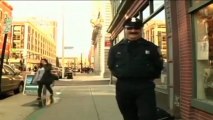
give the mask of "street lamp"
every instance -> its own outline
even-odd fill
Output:
[[[64,66],[64,7],[62,4],[62,78],[64,78],[64,71],[65,73]]]

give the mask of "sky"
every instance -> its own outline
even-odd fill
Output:
[[[83,55],[87,56],[89,49],[91,45],[92,27],[90,23],[90,19],[92,19],[92,2],[90,1],[17,1],[8,0],[7,2],[11,5],[13,6],[13,18],[21,18],[34,17],[38,17],[52,19],[58,21],[58,30],[57,51],[57,56],[61,57],[62,55],[62,39],[64,38],[64,45],[65,47],[70,46],[74,48],[72,49],[65,49],[64,52],[64,56],[67,57],[79,57],[82,52],[84,54]],[[62,29],[62,25],[63,17],[64,15],[64,37],[63,36]]]

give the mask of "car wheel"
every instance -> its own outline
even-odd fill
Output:
[[[14,93],[17,94],[23,91],[23,84],[19,84],[18,88],[14,90]]]

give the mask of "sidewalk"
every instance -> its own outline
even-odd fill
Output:
[[[113,85],[99,85],[95,86],[91,85],[89,86],[55,86],[54,89],[54,103],[45,107],[41,108],[38,107],[38,102],[35,100],[37,96],[31,96],[20,94],[9,97],[0,101],[0,120],[122,120],[122,117],[118,109],[115,99],[115,89]]]
[[[57,90],[59,94],[55,97],[60,99],[57,103],[36,111],[29,115],[25,120],[122,120],[122,118],[117,106],[115,99],[115,93],[114,86],[108,85],[98,86],[82,86],[58,87]]]
[[[29,96],[23,95],[21,92],[20,94],[11,96],[2,100],[0,100],[0,120],[24,120],[24,118],[34,111],[38,109],[39,108],[31,105],[33,105],[33,101],[35,101],[36,96]]]
[[[58,79],[61,81],[95,81],[100,80],[98,81],[103,80],[110,80],[110,78],[103,78],[102,76],[93,74],[93,73],[88,74],[86,73],[75,73],[77,74],[73,76],[73,79]]]

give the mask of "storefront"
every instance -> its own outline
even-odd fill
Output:
[[[177,117],[179,117],[185,120],[209,120],[213,119],[213,71],[212,67],[213,63],[213,54],[211,53],[213,50],[213,3],[208,0],[173,1],[167,0],[162,1],[156,0],[151,1],[147,0],[142,1],[135,1],[128,7],[128,11],[124,11],[117,14],[108,30],[112,35],[113,44],[115,44],[121,40],[122,28],[121,26],[127,17],[131,17],[134,16],[139,18],[144,22],[143,33],[143,37],[159,46],[163,55],[165,63],[165,68],[162,72],[161,78],[156,80],[156,87],[157,105],[169,111]],[[116,24],[112,24],[117,22],[115,21],[120,21]],[[125,4],[122,6],[126,7]]]
[[[191,0],[190,8],[189,9],[189,13],[191,14],[192,28],[192,39],[194,55],[193,58],[194,65],[193,88],[192,105],[195,109],[204,111],[208,117],[208,113],[209,113],[213,114],[213,2],[209,0],[203,1],[195,1]],[[204,119],[207,116],[203,116]],[[213,119],[213,116],[210,117]]]

